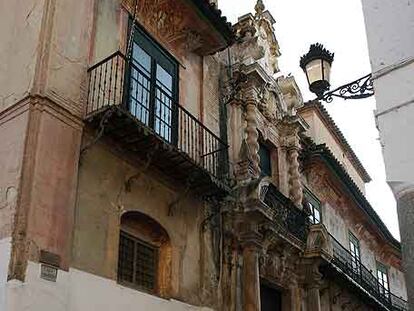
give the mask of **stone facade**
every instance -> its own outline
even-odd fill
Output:
[[[0,99],[0,167],[4,173],[0,175],[0,309],[9,311],[32,310],[74,311],[79,310],[211,310],[255,311],[264,310],[392,310],[383,300],[362,290],[335,261],[335,238],[348,248],[348,229],[360,240],[363,264],[375,270],[373,262],[380,261],[389,267],[391,293],[406,297],[398,242],[392,240],[373,214],[368,214],[362,191],[365,176],[352,155],[335,163],[337,154],[316,148],[326,136],[314,137],[311,133],[324,132],[334,137],[325,143],[334,150],[347,149],[324,122],[307,122],[318,117],[316,110],[304,103],[294,77],[281,75],[278,63],[280,48],[273,29],[274,20],[261,1],[256,3],[255,14],[243,15],[231,29],[220,16],[213,1],[120,1],[116,0],[86,1],[76,6],[69,0],[47,0],[39,2],[0,4],[10,13],[1,20],[3,41],[11,44],[0,51],[7,61],[9,68],[1,68]],[[131,79],[134,63],[129,61],[131,29],[137,29],[157,43],[157,52],[174,60],[178,66],[177,97],[177,137],[163,136],[126,107],[125,79]],[[154,264],[153,288],[140,288],[122,278],[123,234],[134,235],[134,241],[148,251],[158,249],[149,265]],[[322,224],[309,225],[309,211],[306,197],[309,190],[321,201]],[[271,173],[264,177],[264,149],[268,154]],[[9,16],[21,16],[27,23],[14,23]]]

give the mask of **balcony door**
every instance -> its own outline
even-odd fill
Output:
[[[134,36],[130,66],[128,76],[129,80],[128,101],[128,109],[133,116],[142,123],[155,131],[161,138],[170,143],[175,143],[177,140],[177,130],[178,108],[177,103],[178,63],[153,40],[137,26]]]
[[[350,232],[349,233],[349,244],[351,256],[351,263],[353,272],[359,275],[361,274],[361,261],[360,244],[358,239]]]

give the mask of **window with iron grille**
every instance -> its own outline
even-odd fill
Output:
[[[158,248],[147,243],[125,232],[121,231],[120,237],[118,267],[118,282],[126,284],[150,292],[155,292],[156,288],[158,256]]]

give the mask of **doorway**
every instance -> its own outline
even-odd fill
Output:
[[[280,291],[266,284],[261,283],[260,287],[261,305],[261,311],[281,311],[282,309],[282,295]]]

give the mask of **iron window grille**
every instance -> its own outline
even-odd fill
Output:
[[[156,292],[157,280],[158,248],[143,241],[123,231],[120,234],[118,267],[118,281],[119,283],[152,293]]]

